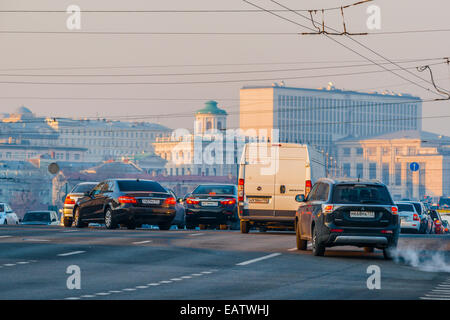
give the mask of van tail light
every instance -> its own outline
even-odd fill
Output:
[[[311,180],[306,180],[305,183],[305,198],[308,195],[311,190],[312,186]]]
[[[341,233],[345,230],[341,229],[330,229],[330,232],[333,233]]]
[[[420,219],[418,215],[419,214],[414,214],[413,217],[414,222],[415,221],[419,221]]]
[[[219,202],[223,205],[234,205],[236,203],[236,199],[232,198],[228,199],[226,199]]]
[[[193,205],[198,204],[200,203],[200,201],[194,198],[186,198],[186,203],[188,204],[192,204],[190,205],[195,204]]]
[[[391,209],[391,213],[394,215],[398,215],[398,207],[394,206],[392,206]]]
[[[136,198],[128,196],[121,196],[118,198],[118,202],[122,204],[136,204],[137,202]]]
[[[332,206],[334,205],[322,205],[322,211],[324,214],[328,214],[332,212],[333,212],[334,207]]]
[[[245,183],[244,179],[239,179],[238,184],[238,200],[239,202],[243,202],[244,200],[244,181]]]
[[[75,199],[74,199],[69,196],[68,195],[65,199],[64,204],[74,204],[76,203]]]

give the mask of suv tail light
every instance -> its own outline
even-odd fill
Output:
[[[137,201],[134,197],[126,196],[121,196],[118,198],[118,202],[124,204],[136,204],[137,202]]]
[[[418,215],[419,214],[414,214],[413,217],[414,222],[415,221],[419,221],[420,219]]]
[[[189,204],[199,204],[200,201],[195,199],[196,198],[186,198],[186,203]]]
[[[173,197],[169,197],[165,199],[164,203],[167,205],[175,205],[176,203],[176,199]]]
[[[391,212],[393,215],[397,215],[398,213],[398,207],[394,206],[391,207]]]
[[[244,179],[239,179],[238,184],[238,200],[239,202],[243,202],[244,200]]]
[[[305,183],[305,199],[311,190],[312,186],[311,180],[306,180]]]
[[[332,206],[334,205],[322,205],[322,211],[324,214],[328,214],[332,212],[333,212],[334,207]]]
[[[64,204],[74,204],[76,203],[75,199],[74,199],[69,196],[68,195],[65,199]]]
[[[229,199],[228,199],[220,201],[221,204],[224,205],[234,205],[236,203],[236,199],[232,198],[231,198]]]

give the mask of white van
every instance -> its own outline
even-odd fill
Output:
[[[325,177],[325,162],[324,155],[315,149],[307,145],[287,143],[272,144],[268,143],[249,143],[244,146],[239,166],[238,189],[238,209],[242,233],[248,233],[251,226],[259,227],[262,232],[268,228],[283,228],[294,229],[295,214],[299,205],[295,199],[296,195],[302,194],[306,197],[315,181],[320,178]]]

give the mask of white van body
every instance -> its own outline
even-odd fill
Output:
[[[324,155],[312,147],[307,145],[287,143],[272,144],[268,143],[249,143],[244,146],[239,168],[239,190],[244,192],[239,194],[239,218],[243,221],[263,229],[270,227],[294,228],[295,213],[299,205],[295,199],[296,195],[302,194],[306,196],[315,181],[326,176]]]

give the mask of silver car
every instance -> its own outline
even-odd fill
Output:
[[[398,214],[400,218],[400,224],[402,232],[410,232],[419,233],[421,227],[421,223],[420,218],[413,204],[408,202],[396,202],[398,209]]]
[[[17,215],[13,211],[10,206],[6,203],[0,203],[0,224],[17,224],[19,223],[19,219]]]
[[[66,197],[64,202],[63,211],[63,223],[64,227],[71,227],[73,220],[73,210],[74,206],[78,199],[83,197],[93,189],[99,182],[84,182],[76,185]]]

